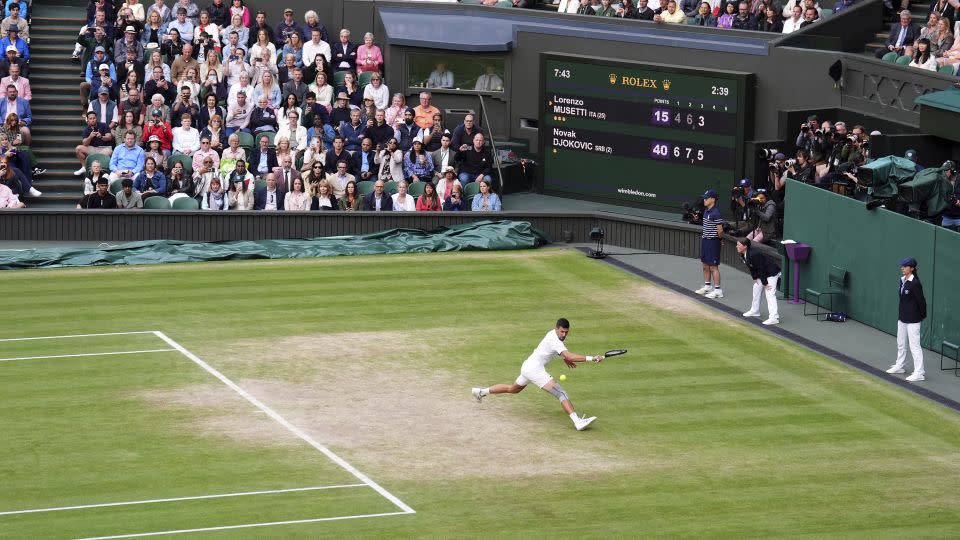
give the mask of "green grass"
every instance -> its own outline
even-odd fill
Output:
[[[417,514],[202,533],[203,538],[434,537],[950,537],[960,522],[960,422],[955,412],[790,343],[694,307],[617,269],[559,249],[501,254],[453,254],[8,272],[4,281],[19,301],[8,305],[1,338],[146,330],[162,331],[304,429],[416,510]],[[0,511],[354,483],[357,479],[275,424],[179,352],[0,362]],[[390,512],[398,509],[367,487],[6,516],[0,515],[0,538],[65,538]],[[491,396],[481,405],[470,402],[469,387],[513,380],[522,361],[559,315],[572,320],[569,348],[591,354],[616,346],[630,349],[628,356],[574,370],[564,385],[579,410],[600,418],[588,432],[576,433],[554,399],[532,387],[517,396]],[[72,339],[0,342],[0,358],[168,348],[152,334]],[[406,436],[395,422],[410,415],[431,427]],[[383,406],[381,426],[365,408]],[[547,368],[556,375],[565,371],[557,360]]]

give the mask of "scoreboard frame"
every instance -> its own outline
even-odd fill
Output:
[[[755,73],[748,72],[703,68],[634,60],[576,55],[560,52],[548,51],[540,53],[539,71],[538,118],[538,152],[544,162],[538,169],[538,183],[542,194],[570,197],[620,206],[659,210],[667,212],[680,209],[680,205],[672,206],[578,193],[560,189],[552,189],[546,183],[546,163],[550,146],[551,127],[547,120],[552,115],[547,104],[547,64],[550,60],[575,64],[586,64],[608,67],[612,69],[647,70],[664,73],[716,78],[736,82],[738,90],[735,141],[734,151],[735,161],[732,174],[735,178],[719,180],[711,186],[719,192],[722,200],[726,200],[725,193],[731,189],[738,179],[743,178],[746,160],[744,155],[746,139],[752,137],[754,122]],[[690,192],[687,200],[691,201],[703,192],[694,189]],[[717,205],[724,214],[729,213],[728,205],[722,203]],[[603,159],[598,155],[595,159]]]

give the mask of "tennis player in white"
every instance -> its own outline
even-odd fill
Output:
[[[576,362],[602,362],[604,355],[585,356],[572,353],[565,348],[564,341],[569,332],[570,323],[567,319],[561,318],[556,322],[556,327],[548,332],[533,352],[522,364],[519,376],[513,384],[500,384],[485,388],[473,388],[472,393],[478,402],[482,401],[483,397],[492,394],[508,393],[513,394],[519,393],[531,382],[557,398],[561,403],[564,410],[570,417],[579,432],[595,421],[596,417],[580,417],[575,413],[573,405],[563,389],[545,370],[545,366],[557,356],[561,356],[568,367],[576,369]]]

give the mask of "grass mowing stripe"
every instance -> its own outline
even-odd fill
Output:
[[[83,357],[103,356],[122,355],[130,355],[177,351],[174,349],[153,349],[151,350],[119,351],[70,354],[35,356],[4,358],[0,358],[0,362],[48,359],[59,359]]]

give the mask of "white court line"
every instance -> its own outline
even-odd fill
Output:
[[[179,534],[237,529],[311,523],[330,521],[367,518],[399,515],[403,515],[411,512],[394,512],[320,518],[260,523],[244,524],[188,529],[117,535],[85,538],[77,540],[102,540],[141,537]]]
[[[209,373],[213,375],[248,401],[284,427],[319,451],[365,484],[369,486],[402,510],[402,513],[411,514],[416,512],[412,508],[337,455],[326,447],[315,440],[299,428],[295,426],[269,407],[250,394],[231,380],[178,343],[159,331],[154,331],[155,335],[180,352]],[[316,520],[306,520],[300,522],[323,521],[332,518],[323,518]]]
[[[4,338],[0,339],[0,342],[17,341],[45,340],[54,339],[80,338],[87,337],[114,336],[123,335],[146,334],[153,334],[153,331],[132,331],[130,332],[98,333],[90,334],[79,334],[71,335],[49,336],[31,337],[9,338]]]
[[[85,357],[100,356],[121,355],[166,352],[176,352],[177,349],[170,349],[153,349],[147,350],[125,351],[111,352],[89,353],[55,355],[5,358],[0,358],[0,362],[25,360],[46,359]]]
[[[366,484],[353,484],[322,486],[243,492],[169,498],[134,501],[129,501],[45,508],[0,512],[0,516],[75,510],[83,509],[138,505],[194,500],[224,498],[259,495],[310,491],[359,487],[366,487]]]

